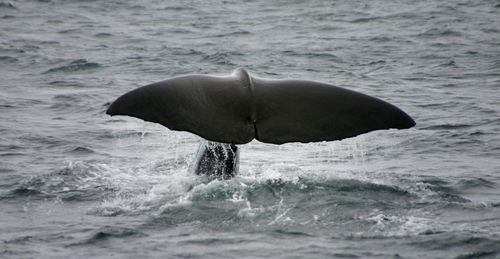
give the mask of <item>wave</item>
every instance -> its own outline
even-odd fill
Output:
[[[53,68],[50,69],[44,72],[44,74],[51,73],[56,73],[61,72],[66,73],[83,71],[86,70],[99,68],[101,66],[97,63],[93,62],[89,62],[85,59],[80,59],[70,62],[69,64]]]
[[[0,56],[0,62],[3,63],[14,63],[19,61],[18,59],[13,57],[7,56]]]
[[[105,166],[97,164],[78,162],[80,163],[71,163],[67,166],[60,169],[52,173],[32,177],[20,183],[16,184],[14,188],[3,198],[16,200],[22,198],[28,198],[31,200],[38,200],[53,199],[71,202],[77,202],[93,200],[100,200],[115,189],[107,184],[106,177],[101,173],[107,170]]]
[[[124,190],[113,198],[106,201],[91,213],[103,216],[134,215],[141,215],[145,213],[152,216],[151,220],[143,225],[148,228],[176,226],[180,224],[194,224],[199,221],[206,227],[212,229],[232,229],[237,225],[240,229],[247,228],[252,229],[257,222],[263,226],[287,224],[287,222],[321,222],[329,224],[336,220],[341,220],[353,211],[369,211],[376,208],[405,207],[415,199],[414,195],[398,187],[371,183],[354,180],[332,179],[284,179],[280,178],[263,180],[239,177],[224,181],[215,180],[211,181],[202,177],[191,177],[187,175],[183,177],[170,176],[170,182],[143,191],[132,190],[128,192]],[[294,232],[307,234],[311,231],[294,230]],[[177,186],[177,190],[172,190],[170,186]],[[367,219],[359,219],[362,223]]]
[[[3,3],[4,2],[0,3],[0,9],[6,8],[7,9],[17,9],[15,5],[14,6],[11,2]]]
[[[500,247],[500,241],[484,237],[475,236],[472,232],[470,236],[461,234],[447,233],[437,233],[439,234],[434,234],[432,238],[428,238],[422,241],[418,241],[412,242],[412,244],[423,248],[435,251],[449,251],[453,249],[458,249],[462,253],[455,258],[495,258],[499,253],[498,247]]]
[[[417,35],[418,36],[425,38],[433,38],[452,37],[461,37],[464,35],[463,34],[457,31],[450,29],[443,29],[433,28]]]
[[[87,239],[87,241],[83,244],[92,244],[101,242],[111,238],[122,238],[132,236],[146,236],[145,234],[136,230],[130,228],[120,227],[106,226],[100,228],[93,233],[91,237]]]
[[[218,65],[235,66],[237,65],[233,63],[234,56],[243,56],[243,54],[237,51],[233,51],[231,52],[216,52],[212,54],[204,54],[201,60],[203,62],[207,62]]]

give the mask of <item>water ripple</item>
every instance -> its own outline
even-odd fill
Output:
[[[97,63],[93,62],[89,62],[85,59],[80,59],[70,62],[69,64],[53,68],[50,69],[44,72],[44,74],[51,73],[59,73],[57,72],[68,73],[77,72],[86,70],[99,68],[101,66]]]

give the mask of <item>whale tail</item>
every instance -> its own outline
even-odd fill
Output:
[[[251,77],[244,69],[238,69],[231,76],[223,77],[200,75],[183,76],[152,84],[133,90],[123,95],[111,104],[107,111],[108,115],[126,115],[161,124],[173,130],[189,131],[211,141],[238,144],[248,143],[255,138],[262,142],[277,144],[289,142],[309,142],[339,140],[376,130],[393,128],[402,129],[413,127],[415,123],[413,119],[399,108],[380,99],[347,89],[323,83],[301,80],[274,80]]]

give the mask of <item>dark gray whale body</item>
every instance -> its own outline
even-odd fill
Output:
[[[225,77],[198,75],[182,76],[140,87],[121,96],[111,104],[106,113],[110,115],[126,115],[161,124],[173,130],[189,131],[209,141],[233,144],[237,152],[236,144],[244,144],[256,139],[262,142],[277,144],[292,142],[310,142],[340,140],[375,130],[395,128],[402,129],[413,127],[415,123],[411,117],[395,106],[377,98],[346,89],[323,83],[301,80],[279,80],[251,77],[246,70],[239,68],[232,75]],[[210,169],[205,166],[194,166],[209,174],[219,175],[220,170]],[[227,158],[222,155],[209,156],[199,161],[213,161]],[[214,145],[221,147],[223,151],[232,150],[232,146],[224,145]],[[234,167],[231,173],[226,172],[222,174],[234,175]]]
[[[202,141],[199,146],[195,160],[192,166],[192,170],[199,175],[206,175],[220,179],[227,179],[233,177],[237,173],[239,158],[239,151],[236,145],[231,143],[225,143],[206,141]]]

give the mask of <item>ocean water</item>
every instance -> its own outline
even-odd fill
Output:
[[[156,1],[0,0],[0,257],[5,258],[306,258],[500,258],[500,2],[491,0],[353,1]],[[116,97],[139,86],[185,74],[228,74],[238,67],[244,67],[253,75],[270,78],[293,78],[320,81],[355,90],[387,100],[410,114],[418,124],[413,129],[377,131],[341,141],[301,144],[270,145],[256,141],[240,146],[240,173],[231,180],[214,180],[189,173],[200,138],[190,133],[178,132],[133,118],[107,116],[104,111]]]

